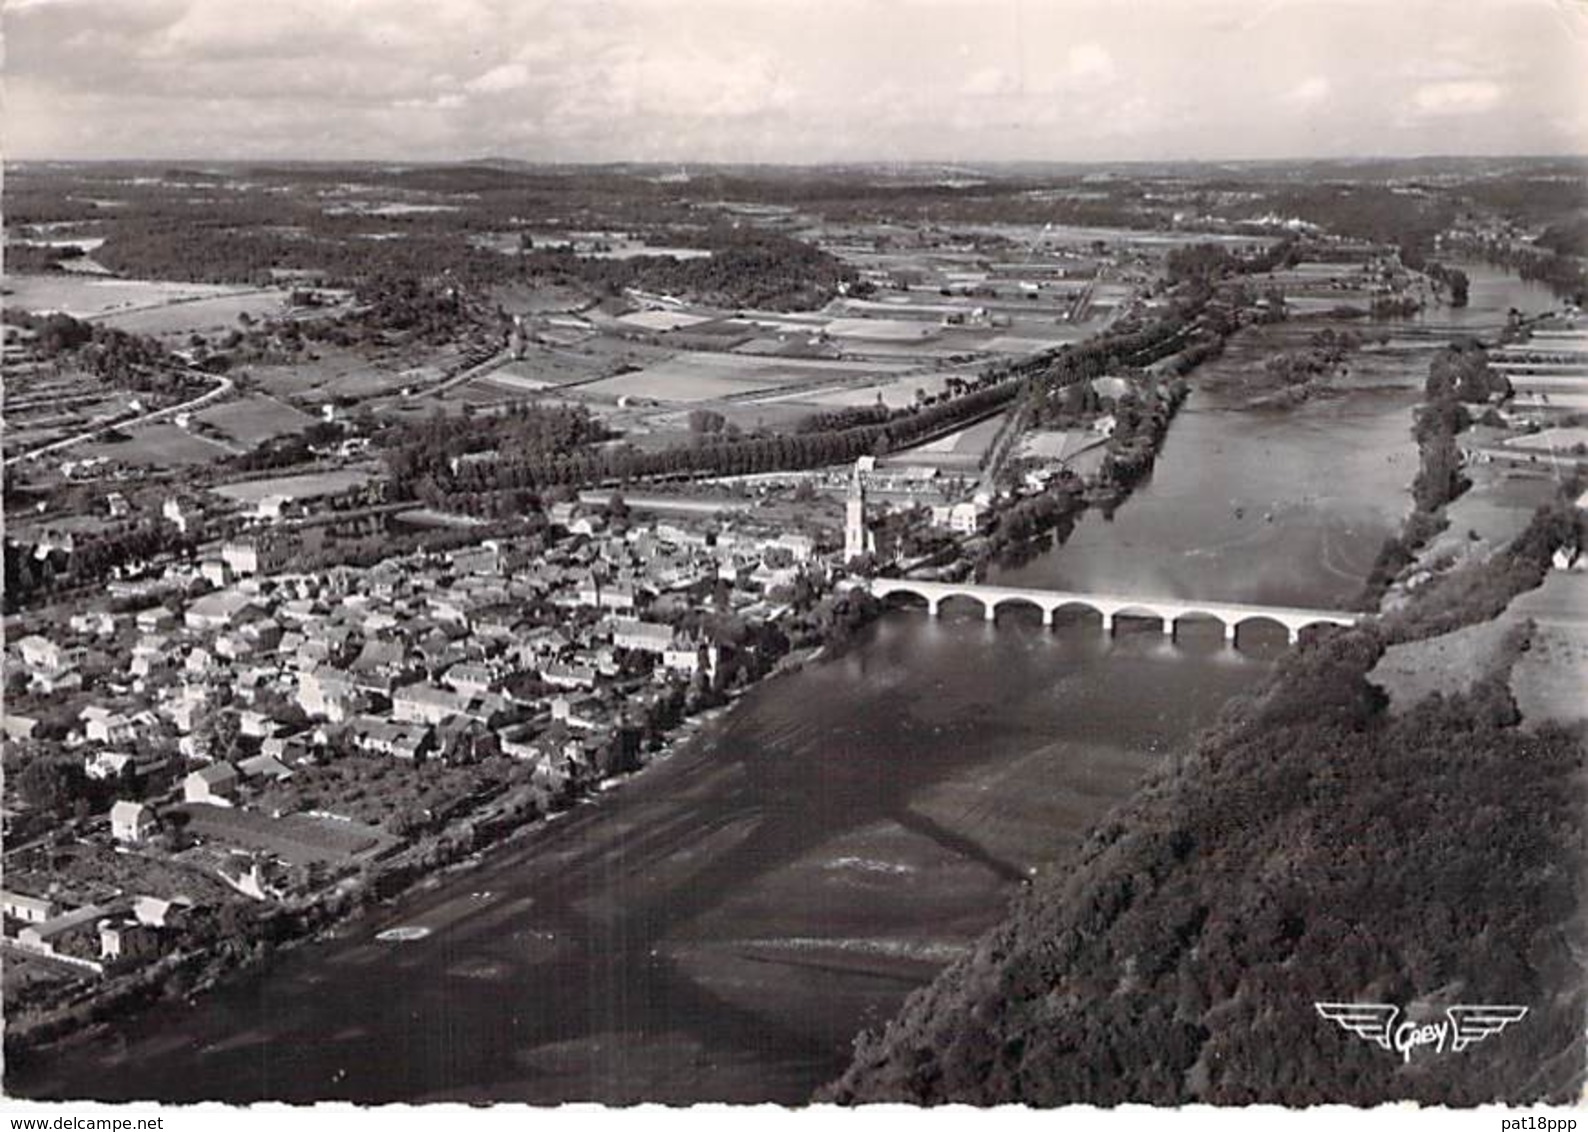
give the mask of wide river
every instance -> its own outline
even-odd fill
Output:
[[[1033,872],[1062,867],[1076,842],[1237,694],[1259,681],[1283,647],[1283,630],[1258,624],[1231,649],[1212,624],[1192,624],[1172,642],[1151,625],[1127,623],[1110,639],[1086,616],[1043,630],[1033,611],[1012,610],[988,626],[973,605],[952,603],[936,622],[915,611],[890,612],[841,657],[765,683],[667,757],[489,859],[193,1004],[161,1005],[76,1048],[7,1066],[7,1092],[42,1097],[274,1100],[800,1101],[843,1068],[855,1033],[887,1019],[907,995],[1000,918],[1012,890]],[[1262,365],[1262,344],[1244,338],[1198,376],[1151,479],[1111,520],[1089,512],[1065,543],[995,581],[1327,607],[1347,604],[1403,512],[1416,461],[1408,426],[1431,346],[1447,325],[1412,325],[1400,347],[1357,356],[1348,387],[1285,410],[1252,408],[1243,377]],[[1544,292],[1475,267],[1474,306],[1460,329],[1490,332],[1507,306],[1547,307]],[[386,943],[376,934],[399,925],[429,930],[421,938]],[[1269,333],[1299,341],[1308,328],[1294,323]]]

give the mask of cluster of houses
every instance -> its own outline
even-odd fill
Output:
[[[162,937],[179,929],[194,905],[185,899],[167,900],[152,896],[125,896],[68,909],[55,899],[0,890],[0,913],[19,929],[10,941],[21,950],[60,961],[101,974],[108,966],[147,959],[162,953]]]
[[[740,524],[638,524],[610,530],[604,518],[564,506],[553,517],[570,535],[529,547],[490,541],[455,551],[310,573],[258,571],[270,558],[227,544],[229,584],[200,594],[178,585],[164,603],[134,613],[86,612],[73,617],[60,635],[32,634],[12,644],[7,682],[26,681],[27,702],[6,716],[11,739],[37,739],[40,717],[67,718],[72,726],[55,750],[71,752],[92,781],[137,780],[144,801],[120,800],[111,808],[111,841],[123,851],[158,853],[164,807],[215,815],[204,827],[226,835],[226,821],[287,821],[291,811],[262,812],[265,789],[290,780],[302,765],[338,751],[413,763],[430,757],[463,762],[498,753],[533,763],[534,782],[555,788],[601,775],[600,758],[636,712],[681,688],[716,681],[730,657],[701,627],[704,612],[734,611],[747,621],[778,617],[782,591],[803,578],[824,584],[829,558],[809,535]],[[92,906],[62,912],[27,903],[40,897],[7,896],[8,937],[17,945],[53,955],[60,933],[99,932],[101,950],[78,946],[73,957],[91,965],[141,946],[127,908]],[[315,804],[334,816],[338,800],[320,797]]]

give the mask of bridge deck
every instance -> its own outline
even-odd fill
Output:
[[[955,596],[969,596],[994,605],[1009,601],[1025,601],[1047,608],[1075,604],[1121,612],[1137,609],[1156,616],[1182,616],[1192,613],[1202,613],[1218,617],[1241,619],[1264,616],[1283,621],[1319,621],[1337,624],[1354,624],[1362,615],[1348,611],[1279,606],[1240,602],[1210,601],[1188,598],[1052,590],[971,583],[953,583],[881,578],[872,580],[871,591],[879,596],[897,592],[911,592],[931,602]]]

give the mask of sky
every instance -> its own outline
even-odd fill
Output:
[[[155,158],[452,160],[496,156],[551,162],[1097,161],[1427,155],[1588,153],[1588,0],[4,0],[4,153],[11,159]]]

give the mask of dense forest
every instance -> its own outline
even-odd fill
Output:
[[[6,203],[13,226],[70,220],[94,230],[102,220],[105,242],[93,252],[94,260],[115,273],[137,278],[264,285],[284,272],[309,274],[333,286],[359,287],[374,277],[418,281],[442,278],[476,291],[507,283],[572,283],[601,295],[630,287],[667,292],[721,305],[806,309],[824,304],[853,273],[839,260],[790,236],[725,220],[720,210],[682,198],[642,179],[609,173],[530,173],[466,166],[415,170],[262,169],[240,189],[209,173],[165,169],[160,180],[112,176],[105,166],[80,174],[30,175],[19,188],[7,182]],[[598,229],[618,227],[672,246],[710,250],[712,256],[681,259],[666,255],[605,258],[537,247],[527,235],[512,252],[486,245],[485,238],[523,230],[539,216]],[[50,269],[74,250],[16,245],[21,264],[32,271]],[[90,188],[109,199],[104,207],[82,201],[75,191]]]
[[[853,273],[829,254],[777,233],[715,229],[705,236],[669,233],[670,242],[711,249],[711,257],[682,259],[661,255],[606,259],[560,250],[527,249],[519,256],[478,247],[455,234],[414,228],[397,238],[370,239],[368,231],[348,231],[344,221],[310,239],[277,226],[253,227],[234,217],[211,224],[131,218],[119,222],[95,258],[105,266],[127,276],[213,283],[268,283],[277,271],[309,272],[332,285],[354,287],[373,275],[420,280],[443,275],[474,288],[513,282],[584,284],[600,293],[618,293],[625,286],[687,295],[694,300],[724,305],[806,309],[824,304]]]
[[[1508,660],[1462,695],[1436,696],[1395,715],[1367,676],[1387,643],[1488,616],[1484,603],[1452,602],[1448,591],[1406,611],[1394,624],[1320,633],[1286,656],[1262,691],[1232,705],[1190,754],[1164,770],[1068,859],[1020,895],[1005,923],[908,1002],[884,1033],[860,1036],[851,1068],[821,1096],[838,1102],[1088,1104],[1371,1104],[1398,1099],[1464,1106],[1490,1101],[1570,1103],[1583,1080],[1585,991],[1580,962],[1587,803],[1581,735],[1549,725],[1522,730],[1506,684]],[[1526,1022],[1463,1052],[1399,1058],[1318,1018],[1315,1001],[1393,1002],[1422,1021],[1456,1002],[1527,1004]],[[1568,507],[1549,507],[1508,553],[1467,571],[1461,591],[1501,593],[1538,581],[1559,538],[1580,537]]]
[[[854,280],[855,272],[829,253],[778,233],[717,223],[702,233],[665,234],[667,239],[712,251],[711,257],[681,258],[651,255],[616,258],[581,257],[567,250],[527,251],[519,260],[531,279],[543,282],[582,284],[608,294],[618,294],[625,288],[687,295],[701,302],[728,307],[772,307],[782,309],[812,309],[824,305],[836,292],[839,283]]]

